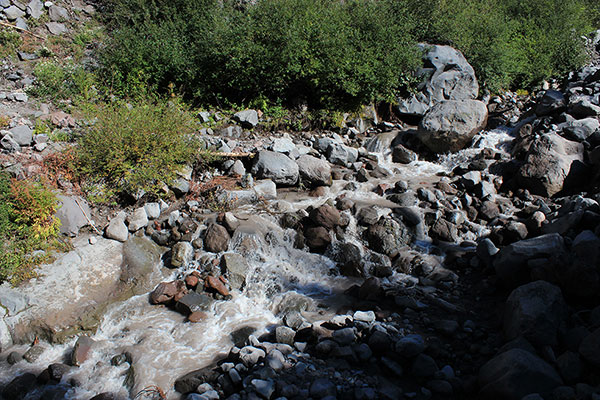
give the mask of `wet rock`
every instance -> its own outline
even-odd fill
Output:
[[[23,355],[23,359],[30,363],[33,363],[38,360],[41,355],[46,351],[46,348],[41,345],[37,344],[28,349]]]
[[[358,157],[358,150],[354,148],[343,145],[339,143],[333,143],[328,146],[326,153],[327,158],[330,163],[343,166],[350,167],[353,163],[357,161]]]
[[[436,222],[431,228],[429,232],[430,236],[435,239],[448,242],[458,242],[458,230],[456,226],[452,223],[440,217]]]
[[[546,394],[562,384],[562,380],[556,371],[546,362],[532,353],[519,349],[511,349],[495,357],[486,363],[480,370],[478,379],[481,389],[479,397],[493,400],[520,400],[525,396],[532,393]]]
[[[127,217],[126,222],[127,220],[129,231],[134,232],[145,227],[148,223],[148,217],[144,207],[138,207],[133,213]]]
[[[207,276],[205,280],[205,284],[206,288],[211,289],[215,291],[223,296],[229,296],[229,292],[226,287],[222,280],[220,278],[209,275],[210,276]]]
[[[225,227],[214,223],[209,225],[208,229],[206,231],[204,239],[204,246],[206,250],[212,252],[217,253],[227,251],[228,245],[231,238]]]
[[[251,367],[258,363],[261,360],[265,358],[266,354],[262,349],[251,346],[246,346],[241,348],[239,354],[240,361],[247,367]]]
[[[321,206],[312,210],[309,217],[314,224],[328,229],[332,229],[340,224],[340,215],[338,210],[330,205],[325,204]]]
[[[229,283],[233,289],[240,290],[243,288],[249,268],[247,261],[240,254],[234,253],[224,253],[221,259],[221,270],[224,275],[228,279]]]
[[[80,336],[76,342],[72,351],[71,356],[71,364],[74,366],[79,366],[83,363],[89,358],[90,352],[95,341],[88,336]]]
[[[270,151],[260,151],[256,157],[252,169],[252,174],[261,179],[270,179],[276,184],[289,186],[294,185],[298,182],[299,174],[299,168],[295,161],[283,154]]]
[[[392,219],[386,218],[380,220],[377,224],[370,226],[365,233],[365,237],[371,249],[378,252],[393,258],[398,254],[400,248],[409,244],[412,240],[412,234],[404,224],[401,224]]]
[[[596,367],[600,367],[600,327],[583,339],[579,348],[579,353],[582,357],[584,359]]]
[[[329,379],[325,378],[319,378],[312,382],[309,390],[310,396],[311,396],[317,399],[322,399],[326,397],[331,396],[335,398],[337,391],[336,386]]]
[[[193,313],[193,312],[202,311],[204,312],[209,310],[211,306],[214,301],[211,297],[205,294],[201,294],[196,292],[189,292],[176,302],[176,309],[181,313],[185,315],[189,315]]]
[[[185,286],[184,282],[180,281],[172,281],[170,282],[162,282],[154,289],[150,295],[150,302],[153,304],[163,304],[169,302],[179,293],[185,290]]]
[[[544,94],[541,100],[537,103],[535,111],[538,116],[543,116],[559,112],[563,110],[566,106],[566,100],[564,96],[560,91],[554,90],[547,90]]]
[[[431,150],[437,153],[454,152],[459,150],[466,146],[476,134],[484,128],[487,121],[487,108],[485,104],[476,100],[449,100],[437,104],[431,108],[420,123],[418,133],[418,138]]]
[[[264,399],[270,399],[275,391],[275,385],[272,381],[268,380],[258,379],[253,379],[250,383],[255,391]]]
[[[414,152],[399,144],[392,148],[392,161],[403,164],[409,164],[412,162],[417,160],[417,156]]]
[[[535,345],[540,346],[548,345],[553,346],[558,344],[558,338],[560,333],[565,331],[567,312],[567,307],[562,295],[560,288],[545,281],[537,281],[519,287],[512,292],[508,298],[506,305],[504,321],[504,330],[506,337],[510,340],[522,336]]]
[[[275,330],[276,341],[279,343],[285,343],[283,344],[293,345],[294,343],[294,339],[296,332],[292,329],[288,327],[284,326],[278,326]]]
[[[23,360],[23,357],[20,352],[12,351],[7,357],[7,362],[11,365],[13,365],[17,363],[22,360]]]
[[[531,193],[543,196],[550,197],[563,190],[565,181],[570,174],[574,162],[583,162],[583,145],[563,138],[555,133],[548,133],[542,135],[533,142],[530,147],[526,157],[526,163],[518,170],[518,182],[523,187],[528,189]]]
[[[326,186],[331,186],[332,182],[331,167],[329,163],[325,160],[308,155],[301,155],[296,161],[301,179],[304,184],[309,187]]]
[[[36,387],[36,376],[31,373],[26,373],[15,378],[11,381],[3,388],[2,393],[2,398],[9,400],[18,400],[22,399],[32,390]]]
[[[195,392],[198,386],[206,382],[211,382],[215,380],[218,376],[218,372],[211,367],[207,367],[202,369],[191,372],[179,378],[175,382],[174,387],[177,392],[184,394]]]
[[[120,279],[120,289],[128,291],[134,295],[146,293],[154,287],[161,278],[160,272],[158,268],[163,250],[150,240],[144,237],[132,237],[125,242],[123,249],[123,264]]]
[[[189,242],[179,242],[172,247],[171,265],[173,267],[178,268],[182,266],[186,266],[192,259],[194,250],[192,244]]]
[[[313,251],[318,252],[323,252],[328,247],[332,240],[327,229],[323,227],[319,226],[320,227],[309,228],[305,230],[305,242],[308,247]]]
[[[188,315],[188,321],[192,323],[197,323],[205,320],[208,318],[208,314],[206,312],[200,311],[195,311]]]
[[[501,249],[494,260],[494,267],[497,274],[504,284],[510,287],[515,287],[520,283],[524,283],[530,278],[530,269],[528,266],[528,261],[538,259],[545,259],[552,256],[558,257],[566,251],[563,239],[559,234],[548,234],[529,239],[524,240],[513,243]]]
[[[65,375],[71,368],[71,367],[65,364],[59,363],[54,363],[50,365],[49,365],[48,369],[49,375],[50,380],[54,382],[60,382],[64,374]]]

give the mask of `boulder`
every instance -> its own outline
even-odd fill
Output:
[[[126,241],[129,235],[129,231],[125,223],[125,215],[120,213],[111,220],[105,231],[106,237],[112,239],[122,242]]]
[[[332,183],[331,168],[330,164],[325,160],[308,155],[301,155],[296,161],[301,179],[302,183],[309,187],[326,186],[331,186]]]
[[[488,113],[486,105],[482,102],[475,100],[448,100],[439,103],[432,107],[430,111],[423,118],[420,123],[418,131],[418,138],[431,150],[437,153],[454,152],[459,150],[466,146],[471,140],[475,134],[485,128]]]
[[[73,237],[77,235],[80,229],[89,224],[86,217],[91,217],[91,211],[86,201],[82,198],[78,196],[71,196],[59,195],[57,196],[60,206],[56,213],[56,217],[61,221],[60,229],[60,233]]]
[[[511,340],[522,336],[531,343],[540,347],[547,345],[554,346],[558,344],[559,334],[566,329],[567,307],[559,287],[544,281],[536,281],[519,287],[513,291],[507,299],[504,316],[504,331],[507,339]]]
[[[312,210],[309,217],[314,224],[328,229],[332,229],[340,224],[340,216],[339,212],[336,208],[326,204]]]
[[[322,252],[328,247],[332,240],[327,229],[323,227],[319,226],[319,227],[310,228],[306,229],[304,233],[305,237],[305,244],[309,247],[311,251]]]
[[[245,258],[236,253],[224,253],[221,259],[221,269],[222,273],[228,280],[231,288],[239,290],[243,288],[250,267]]]
[[[537,103],[535,111],[538,116],[543,116],[559,112],[563,110],[566,106],[566,100],[564,95],[560,91],[554,90],[547,90],[544,94],[541,100]]]
[[[327,148],[326,152],[326,156],[329,161],[334,164],[349,167],[358,160],[358,150],[354,148],[338,143],[332,141]]]
[[[587,361],[593,365],[597,368],[600,367],[600,327],[593,332],[584,338],[579,347],[579,354]]]
[[[392,161],[403,164],[409,164],[412,162],[417,160],[417,154],[400,144],[399,144],[392,148]]]
[[[419,44],[420,49],[426,51],[423,57],[423,66],[418,72],[424,82],[421,91],[407,99],[398,99],[397,111],[401,114],[416,116],[424,116],[429,109],[441,101],[450,100],[458,100],[477,99],[479,87],[474,70],[461,53],[450,46]]]
[[[228,247],[231,238],[226,228],[220,225],[214,223],[209,225],[208,229],[206,231],[204,241],[204,246],[206,250],[212,252],[217,253],[226,251]]]
[[[133,211],[133,213],[128,216],[126,220],[128,224],[128,228],[131,232],[135,232],[140,229],[146,227],[149,221],[146,211],[144,207],[139,207]]]
[[[567,124],[563,127],[563,131],[568,138],[572,140],[578,141],[582,141],[587,139],[599,129],[600,129],[600,122],[595,118],[584,118],[586,119],[576,120]]]
[[[193,291],[188,293],[178,300],[176,304],[176,309],[180,312],[186,316],[195,312],[204,312],[209,310],[214,301],[211,297],[203,293],[198,293]]]
[[[386,255],[393,259],[399,252],[400,248],[409,244],[412,240],[412,235],[408,228],[403,224],[401,224],[394,220],[389,218],[383,218],[376,224],[369,227],[365,232],[365,237],[371,249],[375,251]]]
[[[294,185],[298,182],[299,172],[299,168],[295,161],[291,159],[284,154],[270,151],[260,151],[255,159],[255,161],[251,171],[253,175],[260,179],[270,179],[278,185]]]
[[[6,399],[17,400],[23,399],[28,393],[36,387],[36,376],[31,373],[26,373],[15,378],[3,387],[1,392],[2,398]]]
[[[33,130],[26,125],[19,125],[9,130],[10,134],[11,134],[13,139],[21,146],[29,146],[33,139]]]
[[[54,35],[61,35],[64,33],[68,32],[68,28],[62,23],[56,22],[47,22],[45,25],[49,32]]]
[[[44,11],[44,6],[42,1],[40,0],[33,0],[29,2],[29,3],[26,10],[27,14],[32,18],[37,20],[38,19],[43,15]]]
[[[175,244],[172,249],[171,264],[172,267],[178,268],[182,266],[186,266],[192,259],[194,251],[191,243],[182,241]]]
[[[533,393],[547,394],[562,384],[562,379],[553,367],[537,356],[525,350],[514,348],[496,356],[485,364],[480,370],[478,378],[480,389],[479,398],[493,400],[520,400],[527,395]]]
[[[258,117],[258,113],[254,110],[250,109],[248,110],[241,111],[234,114],[233,119],[238,122],[244,127],[248,128],[252,128],[256,126],[259,122]]]
[[[119,288],[133,295],[139,295],[147,292],[152,289],[161,278],[159,267],[161,256],[163,252],[162,248],[146,237],[139,237],[133,236],[124,243],[123,250],[123,263]]]
[[[173,281],[169,282],[162,282],[151,292],[150,297],[150,302],[153,304],[162,304],[170,302],[174,297],[185,290],[185,283],[182,281]]]
[[[534,140],[528,150],[525,163],[519,170],[517,174],[517,178],[520,185],[524,188],[528,189],[531,193],[548,197],[555,195],[562,190],[566,180],[570,173],[573,162],[583,162],[584,156],[584,148],[582,144],[570,141],[559,136],[558,134],[551,132],[542,135]]]
[[[78,338],[75,344],[71,354],[71,364],[74,366],[79,366],[89,358],[90,352],[95,341],[88,336],[82,336]]]
[[[559,257],[566,252],[565,244],[563,239],[559,234],[553,233],[515,242],[501,249],[496,256],[493,264],[496,272],[501,281],[508,287],[514,287],[527,281],[530,277],[530,269],[527,263],[532,260],[543,260],[552,257]]]

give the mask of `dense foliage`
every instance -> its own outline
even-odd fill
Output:
[[[110,198],[112,194],[123,192],[134,194],[141,190],[150,193],[157,193],[163,185],[171,183],[183,165],[193,159],[197,147],[191,133],[195,130],[194,120],[181,104],[174,102],[152,102],[146,101],[133,104],[124,104],[120,102],[95,104],[89,110],[90,125],[85,134],[80,137],[76,160],[79,172],[88,182],[104,192],[104,198]]]
[[[482,82],[491,89],[525,87],[579,66],[585,57],[581,35],[589,33],[593,22],[598,20],[598,6],[592,0],[497,0],[485,2],[470,0],[287,0],[258,1],[254,6],[241,7],[227,1],[207,0],[115,0],[108,3],[109,26],[112,38],[103,56],[106,77],[114,93],[130,96],[148,93],[148,88],[166,91],[178,91],[199,102],[217,104],[247,104],[258,98],[329,108],[352,108],[361,103],[390,98],[406,85],[408,72],[413,70],[417,61],[414,44],[418,41],[450,44],[463,51],[476,70]]]

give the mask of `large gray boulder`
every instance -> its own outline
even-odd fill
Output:
[[[496,272],[501,281],[508,287],[514,287],[527,281],[530,277],[530,271],[529,262],[535,260],[544,260],[553,257],[558,257],[566,252],[566,250],[563,238],[558,233],[552,233],[516,242],[502,248],[496,256],[493,264]]]
[[[554,346],[558,344],[559,333],[565,329],[567,314],[567,307],[559,287],[544,281],[536,281],[519,287],[512,292],[508,298],[506,305],[504,317],[504,331],[507,339],[511,340],[522,336],[531,343],[540,347],[546,345]]]
[[[29,146],[33,139],[33,130],[26,125],[20,125],[8,130],[12,135],[13,139],[21,146]]]
[[[332,184],[331,167],[329,163],[325,160],[308,155],[301,155],[296,161],[302,182],[307,186],[329,186]]]
[[[56,217],[61,221],[60,232],[61,233],[72,237],[77,235],[80,229],[89,224],[86,216],[90,217],[91,213],[90,208],[85,200],[77,196],[71,196],[57,195],[60,206],[56,213]]]
[[[574,162],[583,162],[584,156],[584,146],[580,143],[567,140],[555,133],[551,132],[542,135],[534,140],[528,151],[525,164],[519,169],[517,177],[519,184],[528,189],[534,194],[550,197],[561,191],[564,187],[565,181],[571,172],[571,168]]]
[[[249,128],[253,128],[258,124],[259,120],[257,111],[251,109],[247,110],[241,111],[234,114],[233,118],[243,126]]]
[[[454,152],[459,150],[466,146],[474,136],[474,135],[486,127],[488,112],[486,105],[482,102],[475,100],[447,100],[434,105],[421,121],[418,131],[418,138],[431,150],[437,153]]]
[[[546,394],[562,384],[562,380],[556,370],[542,359],[527,351],[517,348],[513,348],[495,357],[486,363],[480,370],[478,379],[481,390],[478,398],[492,400],[520,400],[525,396],[532,393]]]
[[[447,100],[458,100],[477,99],[479,87],[474,70],[461,53],[450,46],[419,44],[419,46],[425,53],[423,59],[424,66],[418,71],[418,75],[423,79],[422,90],[406,99],[399,99],[396,108],[399,113],[414,116],[422,116],[439,102]]]
[[[294,185],[298,182],[299,172],[298,164],[284,154],[271,151],[260,151],[257,156],[251,171],[253,175],[260,179],[270,179],[278,185],[285,185],[289,186]]]

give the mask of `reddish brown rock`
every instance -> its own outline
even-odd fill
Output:
[[[171,282],[161,282],[152,292],[150,296],[150,300],[152,304],[162,304],[167,302],[171,300],[179,293],[185,289],[185,283],[181,281],[173,281]]]
[[[88,359],[90,351],[92,347],[95,342],[90,337],[86,336],[80,336],[76,342],[71,355],[71,363],[75,366],[79,366]]]
[[[321,252],[324,251],[331,242],[331,238],[328,231],[323,227],[318,227],[314,228],[310,228],[305,231],[305,241],[307,246],[313,251]]]
[[[385,183],[381,183],[380,185],[379,183],[375,189],[375,191],[378,195],[383,196],[386,192],[386,191],[390,189],[391,187],[390,185]]]
[[[231,238],[225,227],[217,224],[211,224],[208,228],[206,232],[204,241],[205,249],[211,252],[217,253],[226,251],[228,247],[229,242]]]
[[[205,283],[205,287],[211,289],[212,289],[224,296],[228,296],[229,292],[223,281],[217,277],[211,276],[210,275],[206,278]]]
[[[331,229],[340,224],[340,215],[337,209],[331,206],[325,204],[312,210],[310,214],[310,219],[318,226],[326,228]]]
[[[309,196],[314,197],[321,197],[326,195],[327,191],[327,187],[324,186],[320,186],[315,188],[309,192]]]
[[[192,274],[190,274],[185,278],[185,282],[188,287],[190,288],[194,288],[198,285],[199,281],[199,278],[196,276]]]
[[[204,312],[200,311],[194,311],[196,312],[192,312],[188,317],[188,321],[194,323],[196,323],[204,320],[207,319],[208,315]]]

